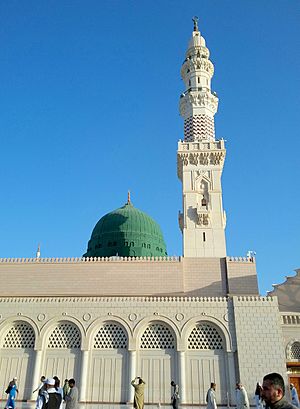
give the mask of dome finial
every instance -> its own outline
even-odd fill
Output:
[[[130,190],[128,190],[127,200],[127,204],[131,204]]]
[[[198,26],[198,22],[199,18],[196,16],[195,15],[192,19],[192,20],[194,23],[194,27],[193,31],[199,32],[197,31],[199,31]]]

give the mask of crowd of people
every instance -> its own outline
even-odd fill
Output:
[[[36,405],[35,409],[62,409],[64,401],[65,403],[65,409],[78,409],[78,389],[75,385],[75,379],[65,379],[63,387],[60,386],[60,379],[56,376],[49,378],[42,376],[40,380],[40,383],[33,393],[37,393]],[[15,377],[9,384],[5,392],[7,393],[8,397],[6,404],[5,409],[15,409],[15,400],[18,392],[17,385],[17,378]]]
[[[294,385],[290,383],[291,399],[291,403],[285,399],[285,386],[283,377],[277,373],[270,373],[263,378],[263,385],[257,382],[254,394],[256,409],[295,409],[300,408],[298,394]],[[134,397],[134,409],[144,409],[144,392],[145,382],[141,377],[136,377],[131,383],[135,390]],[[235,389],[236,397],[236,409],[249,409],[250,407],[248,395],[246,390],[242,383],[238,382]],[[207,409],[217,409],[216,388],[217,387],[216,383],[212,382],[207,392],[206,397]],[[171,385],[173,389],[171,399],[171,404],[174,409],[178,409],[179,399],[179,385],[172,381]]]
[[[65,401],[65,409],[78,409],[78,389],[75,385],[75,379],[65,379],[63,387],[61,387],[59,378],[56,375],[49,379],[42,375],[40,383],[33,393],[37,392],[36,409],[61,409]],[[256,409],[295,409],[300,408],[298,394],[294,385],[290,383],[291,403],[285,399],[285,386],[283,377],[277,373],[270,373],[264,377],[262,385],[257,382],[254,394]],[[137,377],[130,383],[134,388],[134,409],[144,409],[144,394],[145,382],[141,377]],[[250,407],[247,391],[239,381],[236,385],[236,409],[249,409]],[[17,377],[10,381],[6,391],[8,397],[5,409],[15,409],[15,400],[18,392],[17,385]],[[216,383],[211,383],[206,395],[207,409],[217,409],[216,388]],[[171,383],[172,389],[171,404],[173,409],[178,409],[180,397],[179,392],[179,385],[172,381]]]
[[[291,397],[291,403],[285,399],[285,386],[283,377],[277,373],[270,373],[263,378],[263,385],[257,382],[254,395],[255,401],[256,409],[295,409],[300,408],[298,394],[294,385],[290,383]],[[236,409],[249,409],[250,407],[249,400],[247,392],[242,383],[238,382],[236,385]],[[207,409],[217,409],[217,404],[215,390],[216,392],[216,384],[211,382],[211,386],[207,393],[206,399],[207,405]]]

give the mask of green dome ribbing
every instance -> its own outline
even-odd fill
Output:
[[[124,206],[109,213],[102,217],[96,225],[92,233],[91,238],[88,243],[88,247],[87,251],[83,257],[108,257],[117,255],[124,257],[167,256],[166,247],[160,227],[152,218],[143,212],[137,209],[128,201]]]

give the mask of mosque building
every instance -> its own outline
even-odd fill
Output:
[[[32,393],[42,375],[76,379],[82,402],[133,402],[133,390],[129,382],[139,375],[146,381],[145,402],[159,404],[170,403],[171,379],[180,385],[181,404],[205,404],[206,392],[212,381],[217,384],[217,403],[233,405],[235,401],[235,383],[240,380],[252,396],[257,381],[269,372],[278,372],[292,379],[295,384],[300,380],[300,273],[278,286],[265,297],[259,296],[255,259],[251,254],[247,257],[231,257],[227,256],[225,235],[226,217],[222,202],[222,187],[221,178],[226,154],[225,141],[216,137],[214,118],[218,108],[218,96],[211,88],[214,66],[210,59],[210,52],[195,20],[193,30],[181,70],[184,88],[179,105],[184,124],[184,138],[178,143],[177,160],[177,172],[182,185],[182,210],[178,217],[183,239],[183,256],[169,257],[160,226],[148,215],[134,206],[129,196],[124,205],[102,217],[96,224],[83,257],[73,258],[32,258],[0,259],[0,385],[6,385],[15,375],[18,379],[19,399],[36,399]],[[5,284],[14,275],[14,286],[10,286],[9,297]],[[41,277],[51,277],[46,286]]]

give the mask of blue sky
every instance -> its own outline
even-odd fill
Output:
[[[183,123],[178,110],[179,95],[185,89],[180,77],[180,69],[192,29],[192,16],[199,15],[199,27],[207,42],[215,68],[212,87],[219,95],[219,110],[215,118],[217,137],[227,139],[227,156],[223,176],[224,207],[227,213],[227,247],[229,255],[244,256],[249,249],[256,250],[260,289],[262,295],[300,266],[299,245],[300,218],[299,207],[300,35],[300,2],[295,0],[264,0],[114,1],[17,1],[0,2],[0,122],[1,138],[0,167],[2,198],[0,206],[0,257],[33,257],[40,241],[42,257],[81,256],[85,251],[92,229],[100,217],[125,203],[128,189],[132,192],[132,203],[150,215],[161,225],[170,255],[181,255],[181,238],[177,218],[181,205],[181,186],[176,174],[176,158],[177,140],[183,138]]]

